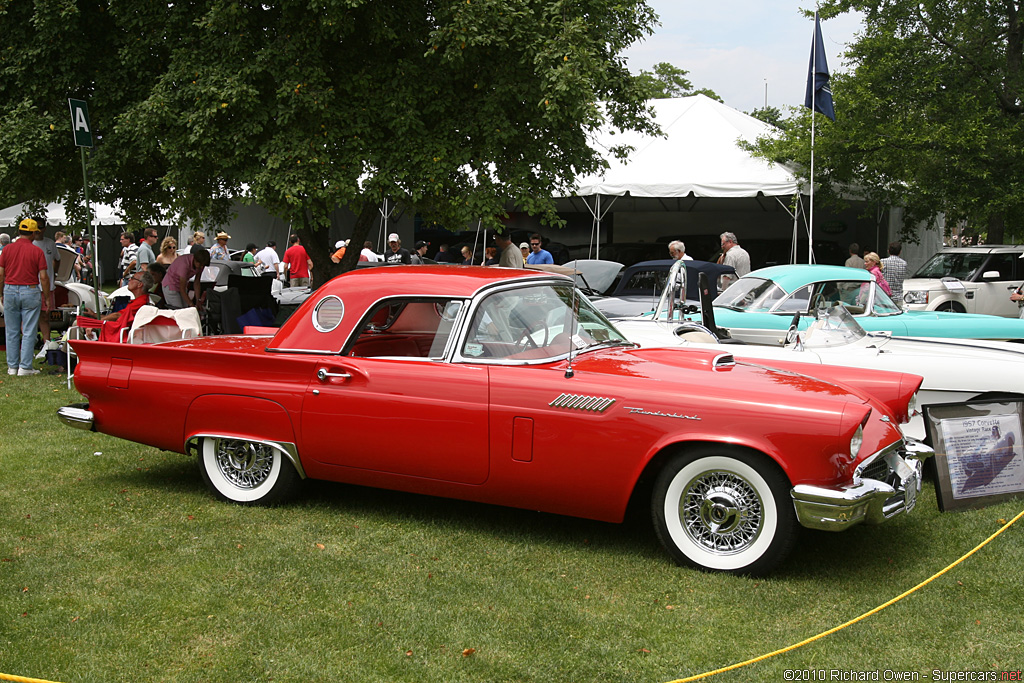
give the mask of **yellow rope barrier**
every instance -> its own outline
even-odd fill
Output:
[[[56,683],[53,681],[48,681],[48,680],[25,677],[0,673],[0,680],[7,681],[12,681],[18,683]]]
[[[871,616],[899,601],[943,575],[967,559],[993,540],[1021,518],[1024,514],[1024,509],[1011,520],[977,546],[961,557],[927,579],[883,604],[863,614],[840,625],[794,644],[754,658],[725,667],[704,673],[671,681],[668,683],[688,683],[747,666],[799,648],[846,628]]]

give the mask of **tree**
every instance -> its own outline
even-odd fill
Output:
[[[682,97],[699,94],[703,94],[717,101],[722,102],[721,98],[710,89],[695,89],[689,79],[685,78],[689,72],[666,62],[662,62],[655,65],[652,71],[642,70],[637,77],[647,99],[660,99]]]
[[[987,228],[989,243],[1004,240],[1004,225],[1013,235],[1023,236],[1024,184],[1019,180],[1024,154],[1022,73],[1024,8],[1020,2],[982,3],[965,0],[831,0],[820,7],[823,18],[851,9],[865,13],[865,30],[849,48],[846,58],[855,67],[849,74],[833,74],[832,84],[837,114],[835,123],[816,117],[815,181],[823,183],[823,194],[835,197],[838,184],[857,187],[874,201],[906,208],[905,235],[912,236],[914,224],[944,211],[948,222],[962,221]],[[772,160],[801,162],[806,169],[809,160],[810,113],[804,109],[792,120],[788,131],[781,139],[759,141],[758,153]]]
[[[643,92],[619,55],[628,45],[651,31],[655,16],[642,0],[522,0],[325,0],[315,3],[282,0],[272,3],[207,0],[159,5],[137,0],[114,3],[84,0],[46,11],[52,3],[9,3],[0,9],[6,25],[22,25],[23,32],[7,32],[0,47],[0,97],[26,118],[18,130],[0,135],[0,159],[14,158],[18,163],[0,167],[0,184],[11,196],[62,196],[76,187],[77,154],[71,149],[66,97],[88,98],[99,141],[91,162],[101,198],[118,198],[132,215],[152,214],[159,204],[208,222],[224,221],[231,199],[244,196],[291,222],[313,259],[316,284],[338,270],[329,262],[327,228],[332,210],[348,206],[358,216],[352,239],[361,244],[384,197],[401,200],[442,225],[461,226],[478,219],[497,227],[509,201],[554,223],[554,196],[567,192],[576,176],[599,169],[603,158],[587,144],[588,135],[607,119],[618,129],[652,130]],[[359,250],[351,249],[340,267],[354,267]],[[32,45],[32,59],[24,59],[17,45]],[[40,61],[52,58],[57,64],[35,73]]]
[[[777,128],[781,129],[786,127],[787,123],[783,117],[782,113],[777,107],[771,106],[766,106],[762,108],[756,108],[749,113],[749,115]]]

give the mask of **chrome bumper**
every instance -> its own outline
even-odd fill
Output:
[[[831,531],[840,531],[860,523],[879,524],[894,516],[911,511],[914,507],[921,487],[923,460],[933,454],[932,449],[917,440],[907,438],[904,443],[878,453],[864,461],[855,476],[853,484],[841,487],[824,487],[808,485],[795,485],[791,492],[798,521],[807,528]],[[870,468],[879,478],[860,477],[859,473]]]
[[[88,409],[90,404],[84,403],[77,403],[62,407],[57,410],[58,419],[65,424],[80,429],[90,431],[94,431],[94,418],[93,413]]]

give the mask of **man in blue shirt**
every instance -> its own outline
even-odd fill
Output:
[[[552,255],[547,251],[541,248],[541,236],[535,233],[530,236],[530,253],[527,257],[527,264],[554,264]]]

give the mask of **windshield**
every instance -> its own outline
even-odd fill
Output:
[[[474,359],[546,359],[568,354],[570,350],[581,350],[594,345],[608,343],[629,343],[623,335],[579,292],[571,284],[561,285],[536,285],[502,290],[487,296],[475,310],[461,353],[464,357]]]
[[[769,280],[753,277],[745,277],[733,283],[713,301],[713,305],[744,311],[769,311],[788,294],[780,287]]]
[[[834,347],[852,343],[867,335],[863,329],[842,305],[836,305],[829,308],[817,309],[816,319],[807,330],[801,333],[802,341],[805,347],[812,348]]]
[[[932,257],[914,274],[913,278],[933,278],[952,277],[962,280],[971,280],[982,266],[989,255],[984,253],[938,253]]]

